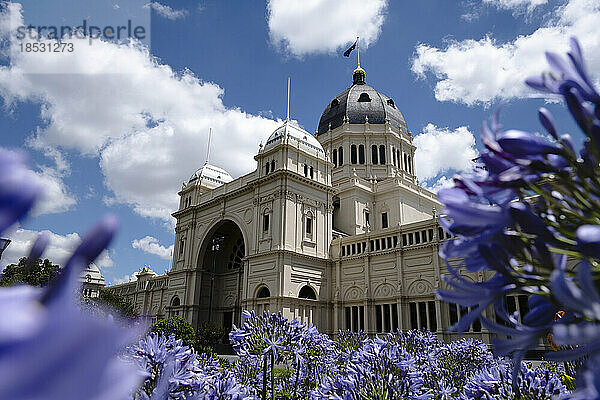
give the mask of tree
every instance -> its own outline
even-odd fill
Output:
[[[94,300],[98,302],[108,306],[113,309],[120,312],[122,316],[132,318],[136,317],[139,313],[137,309],[136,305],[123,296],[115,292],[109,288],[101,288],[99,298]]]
[[[194,328],[187,320],[178,316],[160,320],[152,326],[151,331],[158,333],[162,333],[167,337],[172,334],[175,334],[176,338],[182,340],[184,345],[194,348],[196,337]]]
[[[196,336],[196,349],[200,352],[205,352],[210,353],[214,352],[214,348],[216,344],[220,343],[223,338],[229,333],[226,329],[219,325],[213,322],[204,322],[199,325]]]
[[[27,257],[22,257],[16,265],[14,264],[8,265],[4,270],[0,278],[0,286],[10,286],[19,283],[24,283],[33,286],[45,286],[60,273],[60,268],[47,259],[41,260],[40,258],[29,267],[27,265]]]

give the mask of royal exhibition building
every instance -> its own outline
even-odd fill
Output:
[[[334,335],[340,330],[364,331],[371,335],[402,329],[428,329],[444,340],[456,338],[447,329],[469,310],[442,302],[435,297],[434,290],[443,286],[441,276],[447,268],[438,253],[445,240],[451,240],[440,227],[438,219],[441,206],[433,193],[419,186],[415,173],[413,137],[402,114],[393,100],[366,84],[366,72],[359,66],[353,73],[351,86],[332,98],[325,107],[313,135],[288,120],[273,132],[266,132],[263,144],[257,144],[256,170],[234,179],[222,168],[205,163],[181,187],[179,208],[172,215],[177,219],[172,269],[161,276],[144,267],[133,282],[113,286],[114,290],[136,303],[141,314],[157,319],[178,315],[187,318],[196,327],[205,320],[228,327],[239,324],[243,310],[282,312],[284,316],[314,324],[323,332]],[[489,342],[490,334],[475,322],[465,336]],[[525,311],[527,298],[508,298],[508,309]],[[465,274],[467,280],[484,280],[482,273]]]

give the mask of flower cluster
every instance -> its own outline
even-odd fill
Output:
[[[557,375],[549,370],[539,369],[532,369],[525,363],[521,363],[516,381],[513,382],[513,377],[511,372],[507,363],[502,363],[497,365],[487,366],[469,378],[464,386],[463,392],[459,398],[464,399],[527,399],[550,400],[558,398],[563,398],[569,393]]]
[[[363,332],[340,331],[334,341],[319,332],[315,327],[288,320],[280,314],[263,313],[261,316],[246,311],[242,327],[233,330],[229,336],[241,360],[231,368],[235,380],[253,397],[264,399],[284,398],[321,400],[330,399],[446,399],[454,398],[479,399],[477,388],[485,383],[486,371],[507,371],[511,368],[508,361],[494,357],[485,344],[477,340],[465,339],[450,343],[442,343],[431,332],[414,330],[403,332],[399,331],[371,339]],[[554,364],[548,363],[549,368],[530,370],[523,366],[523,371],[529,371],[525,378],[521,377],[517,389],[509,388],[512,398],[517,398],[516,393],[532,393],[533,385],[542,382],[538,394],[543,398],[549,398],[556,393],[567,393],[558,376],[563,372]],[[277,356],[273,355],[272,342],[279,343],[275,349]],[[504,383],[512,384],[512,378],[504,376]],[[468,384],[471,389],[466,394],[463,389]],[[271,358],[278,360],[276,365],[271,363]],[[263,338],[271,338],[267,343]]]
[[[144,338],[136,345],[128,347],[125,357],[134,360],[144,372],[145,380],[143,384],[134,396],[135,399],[173,399],[183,400],[208,398],[212,399],[223,398],[234,400],[246,398],[248,393],[245,389],[234,377],[232,371],[221,371],[219,361],[206,355],[198,355],[172,335],[168,337],[152,332]]]
[[[563,349],[547,356],[556,360],[576,359],[587,356],[594,360],[600,357],[600,295],[597,290],[600,279],[598,261],[600,257],[600,98],[586,72],[579,44],[573,38],[567,61],[553,53],[546,54],[552,72],[526,80],[529,86],[563,100],[585,136],[582,148],[578,152],[570,135],[559,134],[549,110],[541,108],[538,117],[547,134],[532,133],[515,130],[503,130],[495,114],[490,128],[484,125],[482,139],[485,147],[475,172],[455,177],[455,187],[439,191],[439,199],[444,205],[444,214],[439,221],[455,238],[444,245],[441,254],[447,260],[459,258],[465,260],[460,266],[471,272],[484,271],[489,279],[482,282],[467,282],[448,261],[449,277],[444,278],[450,290],[438,290],[441,299],[467,307],[473,310],[458,322],[456,329],[464,332],[478,317],[487,329],[507,337],[494,340],[494,348],[497,354],[511,356],[515,362],[511,379],[513,385],[517,384],[520,360],[550,334],[552,341]],[[524,315],[508,314],[503,299],[508,294],[528,295],[528,311]],[[500,324],[487,318],[483,312],[491,306],[504,323]],[[582,379],[578,387],[595,383],[598,379]]]

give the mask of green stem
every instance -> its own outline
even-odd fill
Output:
[[[300,368],[300,362],[298,362],[297,365],[296,377],[295,382],[293,394],[293,399],[296,400],[296,396],[298,384]]]
[[[266,400],[266,394],[267,374],[267,357],[266,354],[263,358],[263,379],[262,396],[262,400]]]
[[[274,375],[274,368],[275,370],[274,363],[274,356],[272,352],[271,354],[271,399],[275,400],[275,396]]]

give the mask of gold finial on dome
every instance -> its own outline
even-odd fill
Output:
[[[364,69],[362,69],[359,64],[359,66],[353,71],[352,78],[353,76],[353,83],[356,84],[364,84],[365,82],[366,73]]]

